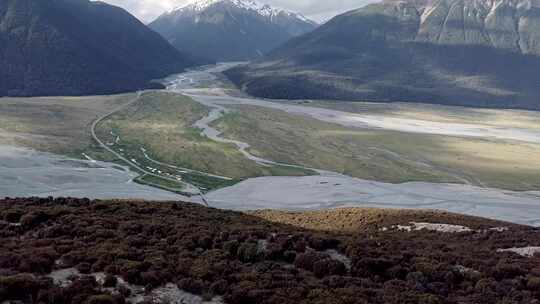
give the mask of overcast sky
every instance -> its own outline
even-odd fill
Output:
[[[285,8],[293,11],[300,12],[316,21],[324,21],[340,13],[353,9],[358,8],[370,2],[377,2],[377,0],[259,0],[258,2],[281,8]],[[195,1],[193,0],[102,0],[104,1],[125,8],[144,22],[147,23],[153,20],[164,12],[174,8]]]

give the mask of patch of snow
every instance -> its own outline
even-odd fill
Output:
[[[534,247],[530,246],[528,247],[516,248],[500,249],[496,251],[499,252],[512,252],[525,257],[533,257],[536,253],[540,253],[540,247]]]
[[[120,286],[124,287],[130,290],[130,296],[127,300],[128,303],[140,303],[144,301],[149,301],[153,303],[186,304],[223,304],[222,298],[216,297],[210,301],[204,301],[202,297],[180,290],[176,284],[169,283],[162,287],[154,289],[151,293],[148,294],[143,286],[134,285],[130,284],[117,275],[117,286],[115,287],[103,288],[103,290],[113,293],[117,293]],[[53,279],[54,284],[62,288],[65,288],[72,284],[74,279],[83,276],[76,268],[68,268],[67,269],[57,270],[47,276]],[[105,282],[106,274],[102,272],[99,272],[88,275],[93,276],[97,283],[102,286]]]
[[[201,12],[218,3],[227,2],[241,9],[255,12],[261,16],[269,18],[272,23],[275,16],[284,15],[290,18],[298,19],[298,20],[309,23],[314,23],[302,14],[279,8],[274,8],[267,4],[262,4],[252,0],[197,0],[173,9],[170,13],[179,12],[184,12],[188,11],[193,12]]]
[[[65,288],[72,284],[73,283],[73,279],[81,276],[81,274],[77,269],[73,268],[66,268],[68,269],[63,269],[54,271],[49,274],[48,277],[52,278],[55,285]]]
[[[474,231],[468,227],[457,225],[444,224],[432,223],[424,223],[410,222],[411,226],[399,225],[395,226],[398,230],[407,231],[409,232],[414,230],[415,231],[425,230],[441,232],[448,233],[454,233],[469,232]]]
[[[223,303],[221,298],[217,297],[209,301],[205,301],[199,296],[194,295],[181,290],[174,284],[169,283],[164,287],[158,288],[152,291],[151,297],[153,303],[158,303],[181,304],[219,304]]]
[[[413,231],[413,227],[411,226],[400,225],[397,225],[393,227],[401,231],[404,231],[409,232]]]
[[[461,274],[465,274],[470,273],[475,274],[479,274],[480,272],[471,268],[466,267],[462,265],[457,265],[453,267],[453,269]]]
[[[509,231],[509,228],[507,227],[494,227],[492,228],[487,229],[490,231],[502,232]]]
[[[261,239],[262,240],[258,240],[258,245],[257,243],[258,247],[257,250],[259,253],[264,252],[267,250],[268,242],[269,241],[265,240]]]
[[[436,6],[429,6],[425,8],[421,16],[421,24],[423,24],[436,9]]]
[[[410,232],[425,229],[433,231],[448,232],[456,233],[459,232],[469,232],[473,231],[476,232],[485,233],[490,231],[501,232],[505,232],[511,229],[507,227],[495,227],[486,229],[478,230],[473,230],[467,227],[455,225],[443,224],[419,223],[410,223],[413,225],[396,225],[392,227],[398,230]],[[390,231],[390,228],[386,227],[383,227],[378,230],[383,232]]]
[[[55,260],[54,264],[57,266],[61,266],[60,267],[64,265],[65,265],[65,261],[64,260],[60,258],[61,259]]]
[[[23,225],[20,223],[13,223],[1,220],[0,219],[0,224],[9,226],[14,227],[18,227]]]

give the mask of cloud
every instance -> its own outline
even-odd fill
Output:
[[[377,2],[376,0],[289,0],[259,0],[259,2],[268,4],[276,7],[283,8],[302,13],[305,15],[318,21],[326,20],[340,13],[353,9],[358,8],[368,3]],[[129,11],[141,20],[146,23],[150,22],[163,13],[178,7],[194,1],[192,0],[102,0],[105,2],[122,7]]]
[[[173,9],[177,3],[181,4],[181,2],[187,2],[189,1],[166,0],[103,0],[103,1],[113,5],[119,6],[127,10],[141,20],[146,23],[152,21],[164,12]]]

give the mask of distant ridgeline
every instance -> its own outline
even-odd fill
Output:
[[[181,71],[186,67],[195,64],[192,60],[178,51],[162,38],[124,10],[101,2],[91,2],[86,0],[3,0],[0,3],[0,96],[69,95],[100,94],[134,90],[147,87],[150,80]]]
[[[264,97],[301,99],[307,98],[381,101],[409,101],[471,106],[540,109],[540,0],[407,0],[401,1],[387,0],[339,16],[312,32],[291,40],[259,62],[227,72],[228,76],[251,94]]]
[[[291,38],[313,30],[318,24],[297,13],[278,9],[249,0],[198,0],[188,5],[180,7],[161,16],[149,25],[153,29],[159,33],[180,50],[216,61],[240,61],[260,58],[264,54],[284,43]]]

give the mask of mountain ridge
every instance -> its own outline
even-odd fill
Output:
[[[486,107],[540,109],[538,89],[540,82],[540,34],[540,6],[537,1],[521,0],[411,0],[407,1],[387,0],[339,15],[314,31],[291,40],[262,59],[248,66],[234,69],[226,73],[234,82],[252,95],[273,98],[362,100],[373,101],[408,101]],[[473,24],[470,19],[478,20]]]
[[[317,24],[302,15],[287,10],[277,9],[265,4],[260,4],[250,0],[199,0],[177,8],[162,15],[148,25],[159,33],[178,49],[191,54],[196,54],[214,61],[239,61],[255,59],[270,51],[292,37],[305,33],[314,29]]]
[[[48,1],[22,0],[4,0],[0,4],[0,95],[14,96],[61,95],[78,95],[105,94],[136,90],[151,86],[148,81],[179,71],[196,63],[191,58],[180,53],[159,36],[123,9],[100,2],[93,2],[86,0],[54,0]]]

